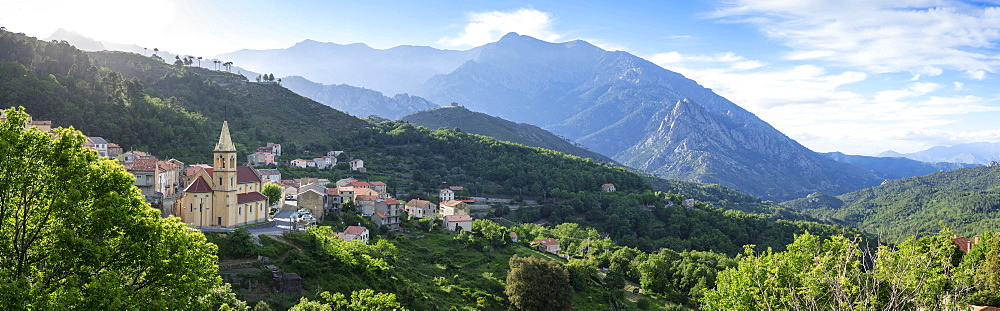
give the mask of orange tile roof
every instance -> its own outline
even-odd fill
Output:
[[[348,226],[344,231],[344,233],[356,235],[360,235],[366,231],[367,231],[367,227],[353,226]]]

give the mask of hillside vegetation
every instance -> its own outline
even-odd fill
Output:
[[[566,139],[558,136],[536,126],[523,123],[516,123],[482,113],[472,111],[460,106],[448,106],[425,111],[416,112],[401,118],[400,120],[419,126],[423,126],[432,129],[447,127],[457,128],[470,133],[493,137],[500,140],[522,144],[527,146],[543,148],[592,159],[599,162],[614,163],[614,161],[608,157],[589,150]]]
[[[1000,167],[971,167],[921,176],[887,181],[881,185],[831,198],[820,194],[815,194],[805,199],[794,200],[783,204],[819,218],[824,218],[854,226],[894,241],[900,241],[910,236],[925,236],[939,230],[942,221],[958,234],[973,235],[996,229],[1000,224]],[[842,202],[842,207],[838,207],[838,200]]]

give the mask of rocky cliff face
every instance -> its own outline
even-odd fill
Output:
[[[813,192],[842,193],[874,185],[882,181],[869,171],[822,157],[795,142],[749,112],[691,80],[628,53],[605,51],[584,42],[551,43],[509,33],[498,42],[481,47],[479,57],[464,64],[451,73],[434,77],[425,84],[425,91],[431,100],[453,100],[471,108],[517,121],[540,125],[554,133],[573,139],[624,164],[665,177],[721,184],[772,200],[783,200],[801,197]]]

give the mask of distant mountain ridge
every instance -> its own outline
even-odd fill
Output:
[[[327,43],[310,40],[305,40],[285,49],[255,50],[241,50],[216,56],[217,58],[230,60],[258,72],[270,72],[285,76],[302,76],[312,81],[324,84],[345,84],[373,89],[388,94],[413,93],[413,90],[434,75],[450,72],[466,61],[479,55],[477,49],[463,51],[443,50],[422,46],[399,46],[387,49],[374,49],[362,43],[346,44]]]
[[[854,165],[834,161],[811,151],[778,131],[755,115],[682,75],[625,52],[607,51],[581,40],[552,43],[510,32],[498,41],[464,51],[453,51],[407,46],[379,50],[360,44],[345,45],[304,41],[286,49],[259,51],[244,50],[221,55],[256,71],[298,75],[325,84],[347,84],[391,93],[409,93],[440,105],[455,102],[472,110],[516,122],[532,124],[574,141],[623,164],[665,177],[720,184],[771,200],[784,200],[801,197],[817,191],[839,194],[875,185],[884,180],[871,171]]]
[[[459,128],[464,132],[488,136],[501,140],[522,144],[527,146],[543,148],[592,159],[597,162],[616,163],[611,158],[586,149],[533,125],[513,122],[481,113],[471,111],[464,107],[458,106],[447,106],[430,110],[417,112],[404,117],[399,120],[431,129],[437,129],[443,127]]]
[[[890,150],[882,153],[878,156],[899,157],[903,157],[919,161],[928,162],[942,162],[961,163],[985,165],[992,161],[1000,160],[1000,143],[978,142],[980,143],[973,143],[959,144],[951,146],[937,146],[922,151],[904,154],[898,153]]]
[[[849,155],[838,152],[822,153],[826,157],[834,160],[859,166],[874,171],[880,178],[887,179],[896,179],[908,177],[925,175],[937,172],[953,170],[965,167],[979,166],[975,164],[969,164],[945,162],[928,163],[902,157],[876,157],[856,155]]]
[[[311,81],[299,76],[282,77],[282,85],[296,93],[341,111],[360,117],[375,115],[388,119],[395,120],[414,112],[432,109],[438,106],[420,97],[403,94],[398,94],[392,97],[388,97],[377,91],[342,84],[336,85],[325,85]]]

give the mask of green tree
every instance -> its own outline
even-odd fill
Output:
[[[506,279],[506,287],[505,292],[511,304],[519,310],[531,311],[536,310],[572,310],[572,291],[567,270],[558,263],[533,257],[522,257],[514,256],[509,260],[510,270]]]
[[[283,190],[281,186],[273,183],[267,183],[263,185],[262,194],[268,197],[269,206],[280,202],[281,198],[283,194]]]
[[[133,184],[134,178],[116,162],[98,157],[97,153],[82,146],[85,138],[81,133],[72,129],[57,129],[54,134],[23,128],[28,116],[21,107],[6,110],[7,121],[0,122],[0,281],[0,302],[9,307],[46,310],[53,309],[115,310],[132,309],[204,309],[212,299],[191,299],[205,296],[221,284],[216,265],[215,246],[207,242],[202,234],[190,230],[173,217],[164,219],[148,205]]]

